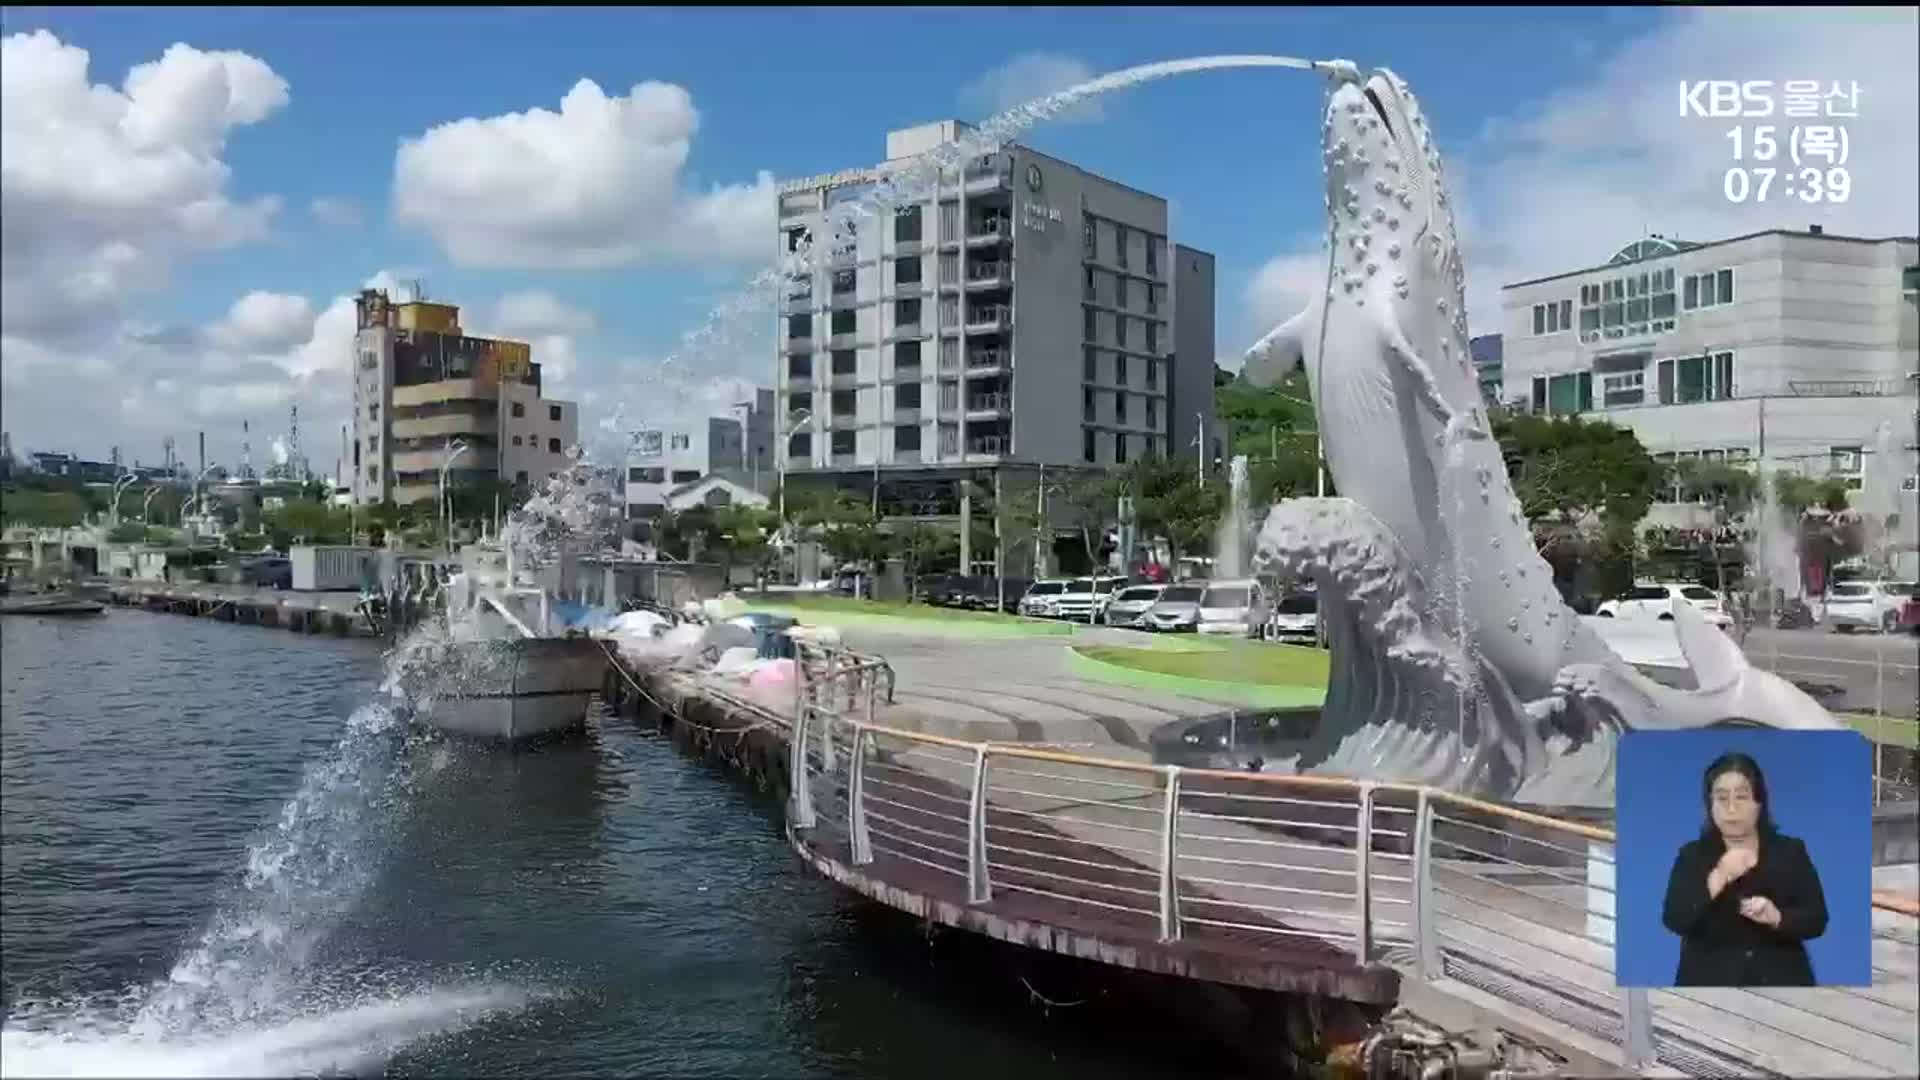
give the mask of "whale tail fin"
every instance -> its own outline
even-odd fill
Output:
[[[1254,386],[1263,388],[1272,386],[1304,363],[1308,332],[1314,309],[1309,307],[1276,327],[1246,351],[1243,366],[1244,375]]]
[[[1689,603],[1677,602],[1673,606],[1673,619],[1680,650],[1693,672],[1697,687],[1703,691],[1715,691],[1734,685],[1751,666],[1738,644]]]

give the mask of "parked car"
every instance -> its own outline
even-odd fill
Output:
[[[1901,607],[1900,623],[1912,633],[1920,636],[1920,593],[1908,599]]]
[[[1104,609],[1103,620],[1106,625],[1120,627],[1133,627],[1141,625],[1147,613],[1159,599],[1168,586],[1156,584],[1130,586],[1116,591]]]
[[[1319,616],[1317,594],[1309,592],[1295,592],[1280,599],[1265,624],[1266,636],[1269,640],[1317,643],[1319,636]]]
[[[1202,634],[1229,634],[1249,637],[1256,636],[1270,614],[1271,604],[1264,587],[1255,579],[1231,579],[1208,582],[1199,604],[1197,631]]]
[[[1607,618],[1672,620],[1674,603],[1689,603],[1700,610],[1710,622],[1724,630],[1731,628],[1732,621],[1717,593],[1703,586],[1686,583],[1653,583],[1634,586],[1626,595],[1600,604],[1596,613],[1598,617]]]
[[[1032,583],[1018,601],[1017,610],[1019,614],[1036,617],[1052,617],[1057,615],[1057,601],[1068,585],[1067,581],[1060,579],[1042,579]]]
[[[1200,602],[1205,591],[1204,585],[1184,583],[1165,587],[1159,597],[1141,620],[1141,625],[1154,631],[1175,632],[1195,632],[1199,626]]]
[[[1857,629],[1893,632],[1901,625],[1901,610],[1915,595],[1915,582],[1846,581],[1831,585],[1826,596],[1826,621],[1836,632],[1850,633]]]
[[[1070,578],[1055,602],[1055,613],[1058,617],[1080,622],[1097,621],[1116,588],[1125,587],[1126,578],[1109,576]]]
[[[241,581],[259,587],[280,590],[292,589],[292,564],[290,558],[272,555],[255,557],[244,561],[240,564]]]

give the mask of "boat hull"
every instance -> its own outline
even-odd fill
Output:
[[[554,735],[584,727],[592,695],[602,688],[608,661],[599,643],[589,638],[548,639],[455,643],[439,646],[427,660],[439,676],[431,693],[424,696],[416,715],[429,726],[455,736],[492,741],[517,742]]]

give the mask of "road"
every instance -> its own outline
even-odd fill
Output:
[[[1868,713],[1879,712],[1913,719],[1920,710],[1920,640],[1909,634],[1840,634],[1823,629],[1787,630],[1756,629],[1750,632],[1743,647],[1753,665],[1771,670],[1799,684],[1832,709]]]

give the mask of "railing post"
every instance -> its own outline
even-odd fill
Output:
[[[991,886],[988,868],[988,851],[986,841],[987,746],[983,744],[975,747],[975,752],[968,821],[968,897],[971,904],[985,903],[991,901]]]
[[[848,812],[850,856],[854,866],[872,863],[871,843],[864,814],[864,778],[866,751],[870,735],[865,726],[855,728],[852,744],[848,786]]]
[[[1434,809],[1428,789],[1422,788],[1418,796],[1412,869],[1414,894],[1413,899],[1417,974],[1424,982],[1440,978],[1443,970],[1434,923],[1432,848],[1434,824]]]
[[[807,723],[812,708],[803,702],[790,741],[790,783],[792,792],[791,809],[794,826],[798,828],[812,828],[816,823],[810,792],[805,742]]]
[[[1356,837],[1355,890],[1356,910],[1355,952],[1357,960],[1363,964],[1368,963],[1372,954],[1370,886],[1370,862],[1373,798],[1373,784],[1363,781],[1359,786]]]
[[[1629,1067],[1638,1070],[1648,1069],[1657,1062],[1653,1042],[1652,1008],[1647,988],[1624,988],[1623,993],[1623,1046]]]
[[[1177,941],[1183,933],[1179,907],[1177,863],[1178,851],[1177,843],[1180,793],[1182,773],[1179,766],[1168,766],[1164,772],[1165,786],[1162,821],[1160,881],[1159,888],[1160,939],[1164,942]]]

